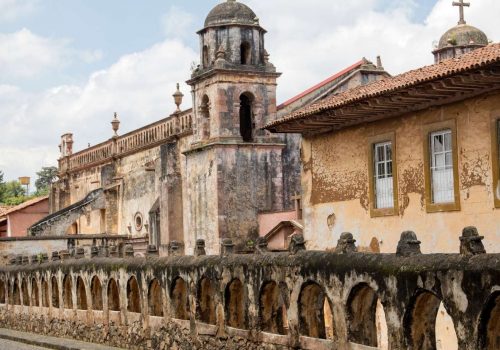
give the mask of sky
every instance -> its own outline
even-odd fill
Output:
[[[115,111],[121,120],[120,133],[127,132],[170,115],[175,109],[172,96],[177,81],[186,96],[182,108],[190,107],[189,88],[184,82],[190,78],[191,67],[199,62],[197,30],[201,29],[207,13],[221,0],[0,0],[0,169],[9,181],[22,176],[31,176],[34,182],[35,174],[41,167],[58,165],[60,135],[73,132],[76,151],[109,139],[112,135],[110,122]],[[452,0],[357,0],[343,1],[321,0],[296,1],[284,0],[241,0],[256,12],[262,26],[267,30],[266,47],[272,62],[283,75],[278,82],[278,103],[294,96],[364,57],[374,62],[379,54],[387,71],[393,75],[433,63],[432,48],[443,33],[458,22],[458,9],[451,6]],[[500,28],[497,24],[500,5],[499,0],[470,0],[472,6],[466,9],[466,22],[482,29],[494,43],[500,41]]]

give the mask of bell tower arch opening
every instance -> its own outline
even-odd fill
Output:
[[[253,116],[253,106],[254,98],[252,94],[248,93],[245,93],[240,96],[240,133],[242,138],[244,142],[252,142],[253,140],[254,127]]]
[[[243,65],[250,65],[252,62],[252,53],[250,44],[246,41],[244,41],[240,46],[240,56],[241,62],[239,62]]]
[[[202,99],[201,106],[200,104],[201,123],[201,127],[202,139],[209,139],[210,137],[210,105],[210,101],[209,97],[205,94]]]
[[[209,50],[207,45],[204,45],[202,51],[202,60],[203,68],[205,68],[209,67]]]

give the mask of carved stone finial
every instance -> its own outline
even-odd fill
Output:
[[[195,256],[202,256],[206,255],[206,253],[205,246],[206,248],[205,240],[201,239],[199,239],[196,241],[195,252]]]
[[[118,132],[120,124],[120,120],[118,119],[118,115],[115,111],[113,120],[111,121],[112,129],[114,133],[115,138],[116,137],[118,136]]]
[[[168,246],[168,252],[169,256],[180,256],[181,254],[181,249],[182,247],[180,242],[174,240],[170,242]]]
[[[411,231],[406,231],[401,234],[400,240],[398,243],[396,255],[399,256],[407,257],[421,254],[420,246],[421,242],[417,238],[415,232]]]
[[[460,254],[469,256],[473,255],[484,254],[486,253],[482,240],[484,239],[484,236],[480,236],[476,227],[467,227],[463,229],[462,235],[460,238]]]
[[[182,103],[184,95],[183,94],[180,90],[180,85],[181,84],[177,83],[177,89],[175,93],[173,94],[174,100],[175,105],[176,103],[176,113],[181,112],[180,106]]]
[[[342,233],[338,241],[336,249],[336,252],[341,254],[345,254],[357,252],[357,248],[355,244],[356,240],[353,237],[352,233],[347,232],[343,233]]]
[[[32,265],[40,263],[39,262],[38,255],[32,255],[30,261]]]
[[[99,249],[96,245],[92,245],[90,250],[91,258],[95,258],[99,256]]]
[[[124,247],[124,257],[129,258],[134,257],[134,248],[132,244],[126,244]]]
[[[85,251],[83,247],[79,247],[75,249],[75,253],[74,257],[77,259],[81,259],[85,257]]]
[[[60,258],[64,261],[64,260],[68,260],[70,257],[70,252],[67,250],[61,250],[59,253]]]
[[[51,260],[54,261],[58,261],[60,260],[60,256],[59,252],[55,251],[53,253],[52,251],[52,256]]]
[[[268,243],[265,237],[260,237],[257,239],[256,246],[256,252],[261,254],[269,252],[268,245]]]
[[[222,240],[221,245],[221,256],[225,257],[234,253],[234,249],[235,245],[232,240],[233,239],[227,238],[226,238]]]
[[[119,257],[119,254],[117,246],[113,245],[109,247],[109,256],[115,258]]]
[[[305,240],[302,234],[296,234],[291,236],[291,241],[289,247],[289,252],[292,254],[296,254],[302,251],[306,250],[305,244]]]
[[[22,256],[22,265],[28,265],[29,263],[29,257],[27,256]]]
[[[147,256],[150,257],[157,257],[159,256],[159,252],[157,247],[155,246],[157,245],[148,245],[147,250]]]
[[[41,256],[41,261],[39,262],[44,263],[48,261],[48,254],[46,253],[42,253]]]

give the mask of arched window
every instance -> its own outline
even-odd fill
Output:
[[[202,56],[203,68],[207,68],[209,65],[209,53],[208,46],[204,44],[202,52]]]
[[[118,287],[117,283],[114,279],[110,279],[109,283],[108,284],[107,294],[108,302],[108,309],[111,311],[120,311],[120,300]]]
[[[244,142],[253,142],[253,118],[252,114],[253,114],[252,108],[253,100],[253,96],[245,93],[240,96],[240,133],[242,138]]]
[[[150,283],[148,296],[150,315],[154,316],[163,317],[163,308],[162,295],[161,286],[158,280],[159,279],[155,279]]]
[[[72,290],[72,283],[70,275],[66,275],[63,281],[63,296],[64,308],[67,309],[73,309]]]
[[[247,323],[247,319],[245,301],[245,297],[244,286],[239,279],[235,279],[227,285],[225,292],[225,306],[227,325],[234,328],[246,329]]]
[[[92,309],[95,310],[103,310],[102,289],[102,287],[99,278],[96,276],[94,276],[91,283],[91,289],[92,305]]]
[[[201,134],[202,139],[209,139],[210,137],[210,101],[208,96],[204,95],[202,99],[202,102],[200,106],[201,122],[201,128],[202,136]]]
[[[87,299],[85,285],[83,279],[80,277],[78,277],[77,282],[77,309],[80,310],[86,310],[88,309],[87,304]]]
[[[200,280],[198,287],[198,308],[197,313],[200,321],[209,324],[216,324],[216,318],[215,295],[215,289],[212,282],[209,278],[205,277]]]
[[[136,278],[134,276],[129,279],[129,280],[127,284],[127,294],[128,308],[127,308],[129,312],[138,313],[142,312],[141,311],[141,303],[139,286]]]
[[[333,337],[332,320],[331,308],[329,306],[329,302],[321,286],[314,282],[307,282],[302,287],[299,297],[299,302],[298,306],[299,312],[299,320],[300,334],[310,337],[325,339]]]
[[[262,328],[263,331],[272,333],[285,335],[287,326],[286,323],[286,306],[282,297],[280,289],[276,282],[272,281],[263,285],[260,294],[260,316]]]
[[[189,308],[188,291],[186,282],[180,277],[177,277],[172,284],[171,293],[172,307],[174,315],[172,317],[183,320],[189,320]]]
[[[252,56],[251,51],[251,47],[249,43],[245,41],[241,44],[240,49],[241,64],[243,65],[247,65],[251,64],[251,60]]]
[[[54,275],[51,280],[52,301],[52,306],[55,308],[59,308],[59,291],[57,279]]]

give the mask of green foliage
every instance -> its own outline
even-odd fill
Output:
[[[49,192],[50,186],[54,181],[57,177],[58,169],[57,167],[43,167],[37,174],[38,179],[34,182],[37,190],[35,195],[40,196],[47,195]]]
[[[27,196],[25,190],[22,186],[18,181],[9,181],[9,182],[1,184],[3,188],[3,195],[1,199],[0,197],[0,202],[7,205],[11,206],[18,205],[30,199],[32,197]]]

